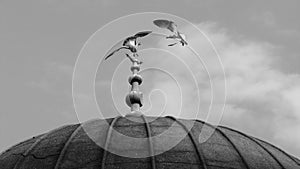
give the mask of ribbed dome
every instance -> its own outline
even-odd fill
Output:
[[[115,130],[125,135],[138,138],[148,138],[147,150],[151,154],[156,151],[157,146],[155,140],[149,138],[155,136],[163,132],[171,127],[176,132],[169,136],[171,139],[187,131],[187,125],[195,122],[189,133],[173,148],[161,154],[145,158],[132,158],[124,157],[105,151],[100,147],[90,138],[79,124],[64,126],[49,132],[32,138],[16,145],[4,152],[0,156],[0,169],[98,169],[102,168],[111,169],[118,169],[122,168],[135,169],[165,169],[174,168],[178,169],[203,168],[211,169],[222,168],[238,168],[259,169],[280,168],[293,169],[300,168],[300,161],[272,145],[263,141],[226,127],[218,126],[210,138],[205,142],[200,144],[198,140],[199,135],[204,123],[201,121],[185,120],[181,120],[170,117],[161,117],[157,118],[140,116],[141,117],[119,117],[105,120],[115,129],[107,128],[103,129],[95,126],[104,120],[97,119],[87,123],[88,127],[92,128],[100,133],[99,137],[106,147],[122,146],[126,149],[127,145],[122,145],[122,140],[114,141]],[[212,129],[215,127],[209,125]],[[141,123],[137,121],[147,122]],[[138,147],[140,145],[133,145]]]

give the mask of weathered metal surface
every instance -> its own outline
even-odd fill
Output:
[[[161,154],[145,158],[133,158],[123,157],[106,151],[95,143],[78,124],[74,125],[65,126],[17,144],[0,155],[0,168],[3,169],[61,169],[97,169],[101,168],[110,169],[141,169],[176,169],[205,168],[210,169],[225,168],[239,168],[262,169],[277,168],[295,169],[300,168],[299,159],[289,155],[282,150],[268,143],[235,130],[224,127],[219,127],[209,126],[213,129],[217,129],[214,133],[206,142],[202,143],[196,141],[202,131],[204,123],[202,121],[184,120],[180,120],[168,117],[158,117],[160,118],[141,116],[129,116],[112,119],[105,119],[113,126],[104,129],[91,126],[99,136],[103,143],[108,147],[117,147],[124,146],[122,140],[115,140],[113,133],[118,132],[131,137],[142,138],[146,138],[153,137],[162,133],[170,128],[172,124],[177,124],[173,126],[179,137],[183,132],[187,135],[173,148]],[[154,139],[149,139],[145,144],[137,145],[133,145],[133,148],[127,147],[128,151],[143,150],[149,151],[149,155],[153,154],[158,148]],[[98,119],[88,124],[97,126],[102,120]],[[194,124],[189,133],[187,133],[189,124]],[[110,132],[113,128],[115,132]],[[165,142],[170,141],[166,138]]]

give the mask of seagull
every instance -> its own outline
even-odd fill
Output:
[[[170,30],[173,34],[174,32],[174,34],[167,37],[165,38],[170,39],[176,39],[180,41],[178,42],[180,42],[182,46],[188,45],[187,41],[186,40],[186,36],[182,33],[179,32],[177,28],[177,26],[173,21],[162,19],[156,19],[158,20],[154,20],[153,23],[157,26],[161,28],[164,28]],[[173,46],[177,44],[177,42],[169,45],[167,46]]]
[[[137,47],[141,45],[142,44],[137,42],[137,38],[140,38],[146,36],[151,33],[153,32],[151,31],[141,31],[143,32],[139,32],[132,36],[126,38],[123,42],[122,46],[119,48],[110,53],[109,55],[105,57],[105,61],[106,60],[115,53],[122,49],[126,49],[131,51],[132,52],[134,56],[138,56],[137,53]]]

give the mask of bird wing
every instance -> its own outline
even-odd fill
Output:
[[[170,21],[170,25],[169,25],[168,29],[173,32],[178,32],[177,27],[177,25],[172,21]]]
[[[153,32],[151,31],[141,31],[143,32],[139,32],[134,35],[134,37],[138,38],[141,37],[147,36],[149,34]]]
[[[156,19],[158,20],[154,20],[153,23],[157,26],[161,28],[168,28],[168,27],[170,23],[170,21],[162,19]]]
[[[161,28],[165,28],[171,31],[172,32],[177,32],[177,25],[172,21],[161,19],[157,19],[159,20],[154,20],[153,23],[157,26]]]
[[[105,61],[106,60],[115,53],[122,49],[129,49],[127,47],[123,46],[115,50],[105,57]]]

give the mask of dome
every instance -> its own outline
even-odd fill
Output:
[[[195,168],[214,169],[222,168],[223,169],[241,168],[252,169],[276,169],[282,168],[289,169],[300,168],[300,161],[282,150],[264,141],[247,135],[241,132],[222,126],[215,127],[198,120],[188,120],[178,119],[169,116],[164,117],[133,116],[104,119],[95,119],[86,124],[100,134],[98,139],[103,142],[106,147],[112,147],[116,144],[122,146],[126,149],[129,145],[123,145],[122,140],[112,141],[116,131],[128,136],[148,139],[147,149],[151,155],[158,146],[152,137],[161,133],[166,130],[171,128],[175,132],[163,141],[167,142],[183,133],[187,134],[179,143],[169,150],[158,155],[142,158],[131,158],[122,156],[106,151],[95,143],[87,134],[80,124],[67,125],[37,136],[16,145],[4,152],[0,156],[0,169],[7,169],[101,169],[119,169],[123,168],[128,169],[191,169]],[[205,143],[200,143],[198,140],[200,132],[204,125],[216,130]],[[102,128],[96,125],[106,120],[112,127],[108,128]],[[191,129],[188,133],[188,124],[193,124]],[[140,145],[133,145],[137,147]]]

